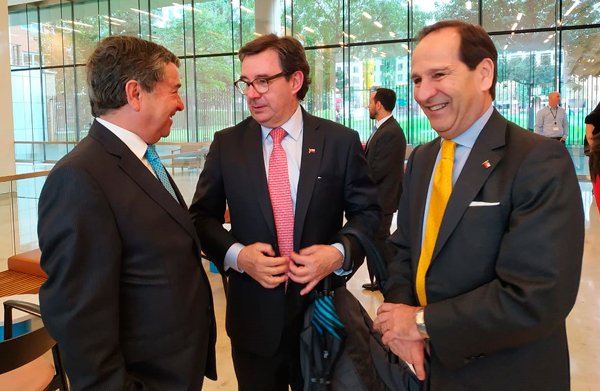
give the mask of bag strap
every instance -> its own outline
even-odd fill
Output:
[[[340,232],[341,235],[354,236],[360,244],[364,251],[368,262],[374,268],[374,272],[383,294],[385,291],[385,284],[388,278],[387,266],[386,261],[382,256],[373,242],[367,235],[355,228],[348,226],[344,226]]]

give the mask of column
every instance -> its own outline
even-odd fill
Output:
[[[8,7],[7,0],[0,0],[0,103],[0,117],[2,120],[0,123],[0,175],[11,175],[15,173],[14,138],[12,103],[12,89],[11,84],[10,61],[9,29],[8,22]]]

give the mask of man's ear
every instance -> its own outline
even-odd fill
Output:
[[[135,80],[129,80],[125,86],[125,90],[128,103],[134,111],[141,111],[141,87],[139,83]]]
[[[304,80],[304,74],[300,71],[296,71],[291,75],[290,79],[292,82],[292,92],[295,94],[300,90],[303,84]]]
[[[478,64],[477,68],[480,78],[480,86],[482,91],[488,91],[492,87],[494,76],[494,65],[493,61],[489,58],[485,58]]]

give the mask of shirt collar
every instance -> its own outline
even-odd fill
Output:
[[[386,121],[391,117],[392,117],[392,114],[389,115],[376,122],[375,126],[377,127],[375,128],[378,128]]]
[[[493,112],[493,107],[491,104],[490,106],[479,119],[478,119],[464,132],[452,140],[459,145],[467,147],[472,148],[474,144],[486,123],[487,123]]]
[[[279,127],[283,128],[288,134],[291,137],[296,141],[298,141],[301,135],[303,127],[303,118],[302,113],[301,106],[299,103],[296,110],[288,120]],[[261,125],[262,137],[263,141],[267,138],[270,132],[274,128],[268,128]]]
[[[142,160],[145,154],[147,149],[147,143],[143,140],[136,134],[131,131],[118,126],[101,118],[95,118],[99,123],[105,127],[121,140],[135,155],[138,159]]]

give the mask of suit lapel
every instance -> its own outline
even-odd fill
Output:
[[[488,121],[477,139],[451,194],[439,232],[432,259],[435,258],[456,227],[469,206],[484,185],[490,175],[496,168],[504,155],[502,148],[505,144],[507,121],[495,111]]]
[[[103,145],[107,152],[119,158],[119,166],[140,188],[145,193],[150,197],[189,233],[192,237],[197,238],[197,236],[188,212],[177,188],[171,178],[169,178],[182,204],[177,203],[163,186],[121,140],[95,120],[89,132],[90,136],[97,140]]]
[[[385,130],[385,128],[391,124],[391,122],[394,118],[392,115],[391,117],[387,119],[384,123],[383,122],[368,141],[365,147],[365,155],[369,149],[371,145],[373,145]]]
[[[258,181],[251,181],[254,186],[254,193],[257,197],[261,212],[273,236],[276,237],[276,233],[273,212],[268,189],[267,174],[265,171],[265,165],[263,153],[262,133],[260,125],[253,119],[249,119],[249,125],[244,134],[244,138],[242,142],[248,178],[258,178]]]
[[[325,132],[323,129],[319,129],[320,123],[317,118],[310,115],[302,109],[303,117],[303,134],[302,149],[301,166],[297,192],[294,223],[294,239],[295,247],[300,246],[300,242],[306,215],[318,174],[323,155]]]

